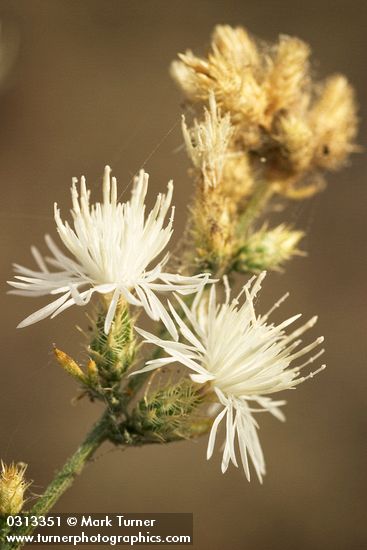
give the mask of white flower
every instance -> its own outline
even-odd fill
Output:
[[[49,316],[53,317],[74,304],[86,305],[94,292],[112,295],[105,321],[105,332],[109,331],[118,302],[121,297],[134,306],[143,306],[148,315],[155,320],[161,319],[173,337],[178,338],[174,323],[156,294],[163,291],[175,291],[181,294],[188,294],[198,291],[208,280],[209,276],[205,274],[189,277],[163,272],[168,255],[156,263],[151,265],[166,247],[172,235],[173,209],[168,224],[164,227],[165,219],[172,199],[173,183],[169,182],[167,195],[159,194],[154,207],[146,218],[144,201],[147,193],[149,175],[142,170],[134,181],[131,200],[125,203],[118,202],[116,178],[110,178],[111,169],[106,165],[103,180],[103,203],[89,204],[90,192],[87,188],[85,178],[81,178],[80,197],[76,185],[78,179],[74,178],[71,191],[73,228],[67,222],[63,223],[56,203],[54,213],[58,233],[63,243],[74,259],[65,256],[48,234],[45,239],[52,256],[44,258],[34,246],[31,250],[40,271],[35,271],[15,264],[16,281],[8,281],[16,290],[10,291],[15,294],[34,297],[47,295],[58,296],[56,300],[26,318],[17,326],[24,327]]]
[[[315,324],[317,317],[313,318],[287,336],[285,329],[301,316],[296,315],[276,326],[268,323],[269,314],[284,300],[285,296],[264,316],[255,315],[253,302],[261,286],[265,273],[250,280],[236,300],[230,301],[228,284],[226,302],[217,305],[215,285],[211,287],[208,300],[200,291],[195,299],[191,310],[178,298],[181,307],[191,327],[182,320],[170,303],[170,310],[186,342],[164,341],[142,330],[138,330],[148,342],[162,347],[169,356],[149,362],[140,372],[148,371],[177,361],[192,371],[191,378],[198,383],[210,383],[222,408],[213,423],[208,443],[207,458],[212,456],[219,424],[226,416],[226,433],[221,471],[226,471],[230,461],[236,466],[235,436],[237,435],[239,451],[246,476],[250,480],[248,457],[250,457],[260,481],[265,473],[265,463],[257,433],[258,425],[252,413],[268,411],[280,420],[285,420],[279,408],[285,401],[273,401],[268,395],[284,390],[293,388],[323,369],[325,365],[304,377],[300,375],[301,370],[320,356],[323,349],[303,363],[293,366],[294,362],[318,346],[324,339],[320,338],[302,348],[300,336]],[[240,305],[238,299],[244,291],[247,299]]]

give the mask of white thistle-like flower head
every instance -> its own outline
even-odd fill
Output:
[[[86,180],[82,176],[79,193],[74,177],[71,191],[73,227],[62,220],[56,203],[53,210],[59,236],[73,258],[67,257],[47,234],[45,240],[52,255],[44,258],[34,246],[31,250],[40,271],[36,271],[15,264],[16,280],[8,283],[16,289],[10,293],[33,297],[48,295],[58,298],[28,317],[17,326],[24,327],[49,316],[53,317],[74,304],[86,305],[94,292],[112,295],[105,321],[105,332],[109,331],[120,297],[135,306],[142,306],[150,317],[155,320],[161,319],[173,337],[177,338],[176,327],[156,294],[165,291],[175,291],[181,294],[189,294],[197,291],[209,280],[209,275],[205,274],[189,277],[163,272],[168,255],[158,262],[158,257],[166,247],[171,237],[174,208],[165,227],[165,220],[172,200],[173,184],[169,181],[167,195],[159,194],[154,207],[146,217],[144,203],[148,187],[148,175],[142,170],[134,180],[131,199],[125,203],[118,202],[116,178],[110,178],[111,168],[106,165],[103,180],[103,202],[90,205],[90,192],[86,186]]]
[[[219,424],[226,416],[226,432],[221,471],[226,472],[230,461],[237,467],[235,444],[236,433],[244,471],[249,481],[250,477],[249,456],[260,481],[265,473],[265,463],[257,433],[258,425],[252,413],[268,411],[280,420],[285,420],[279,407],[286,402],[272,400],[269,395],[294,387],[322,370],[325,365],[303,377],[300,370],[314,361],[323,353],[323,349],[303,362],[297,363],[298,359],[312,351],[323,341],[322,337],[301,348],[300,336],[315,324],[317,317],[313,318],[289,334],[284,330],[301,316],[296,315],[278,325],[268,323],[269,315],[277,308],[287,295],[277,302],[267,314],[262,316],[256,315],[253,303],[266,273],[251,279],[236,299],[230,301],[228,284],[226,302],[217,305],[215,285],[211,287],[208,299],[200,291],[190,309],[177,297],[188,321],[184,323],[170,303],[171,314],[176,321],[184,340],[177,342],[162,340],[145,331],[137,329],[147,342],[161,346],[169,356],[148,363],[140,372],[152,370],[171,363],[178,362],[190,369],[192,380],[198,383],[210,383],[222,408],[213,423],[208,443],[207,458],[212,456]],[[239,297],[244,293],[246,298],[240,306]]]

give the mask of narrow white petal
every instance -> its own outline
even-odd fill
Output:
[[[49,316],[63,304],[67,300],[70,295],[70,292],[60,298],[33,313],[26,318],[20,323],[18,324],[17,328],[23,328],[30,325],[35,323]]]
[[[227,412],[227,408],[224,408],[217,416],[214,421],[211,429],[208,441],[207,452],[207,459],[209,460],[212,456],[215,444],[216,436],[219,424]]]
[[[118,302],[120,295],[120,289],[116,288],[113,295],[105,318],[104,329],[105,333],[108,334],[115,314]]]

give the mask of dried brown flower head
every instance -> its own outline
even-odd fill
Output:
[[[233,130],[227,152],[228,158],[247,157],[244,166],[251,166],[253,173],[250,178],[244,174],[245,185],[255,178],[267,180],[274,190],[291,198],[304,198],[313,194],[322,187],[321,170],[339,168],[356,148],[354,142],[357,130],[356,106],[353,89],[344,76],[335,76],[323,83],[313,82],[310,71],[310,46],[297,38],[281,35],[275,45],[259,45],[245,29],[219,25],[214,28],[210,50],[206,58],[197,57],[190,51],[179,55],[179,60],[173,62],[171,68],[172,75],[189,101],[200,105],[207,102],[213,93],[224,117],[229,114]]]

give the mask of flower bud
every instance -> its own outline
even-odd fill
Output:
[[[201,403],[202,399],[199,387],[187,379],[182,379],[177,383],[153,390],[150,394],[146,395],[145,398],[138,402],[132,414],[132,421],[134,425],[134,429],[139,433],[150,433],[152,437],[158,440],[167,442],[179,439],[187,439],[195,436],[208,429],[207,421],[204,428],[200,426],[200,415],[197,414],[197,409]]]
[[[82,382],[86,382],[86,377],[85,375],[77,363],[69,356],[64,352],[55,347],[54,352],[57,360],[64,370],[69,374],[78,380]]]
[[[265,227],[259,231],[250,236],[246,243],[240,250],[237,261],[235,265],[235,270],[242,272],[260,273],[264,270],[279,270],[284,262],[288,260],[293,256],[303,254],[297,249],[297,245],[304,235],[302,231],[295,231],[282,224],[275,228],[269,230]]]

